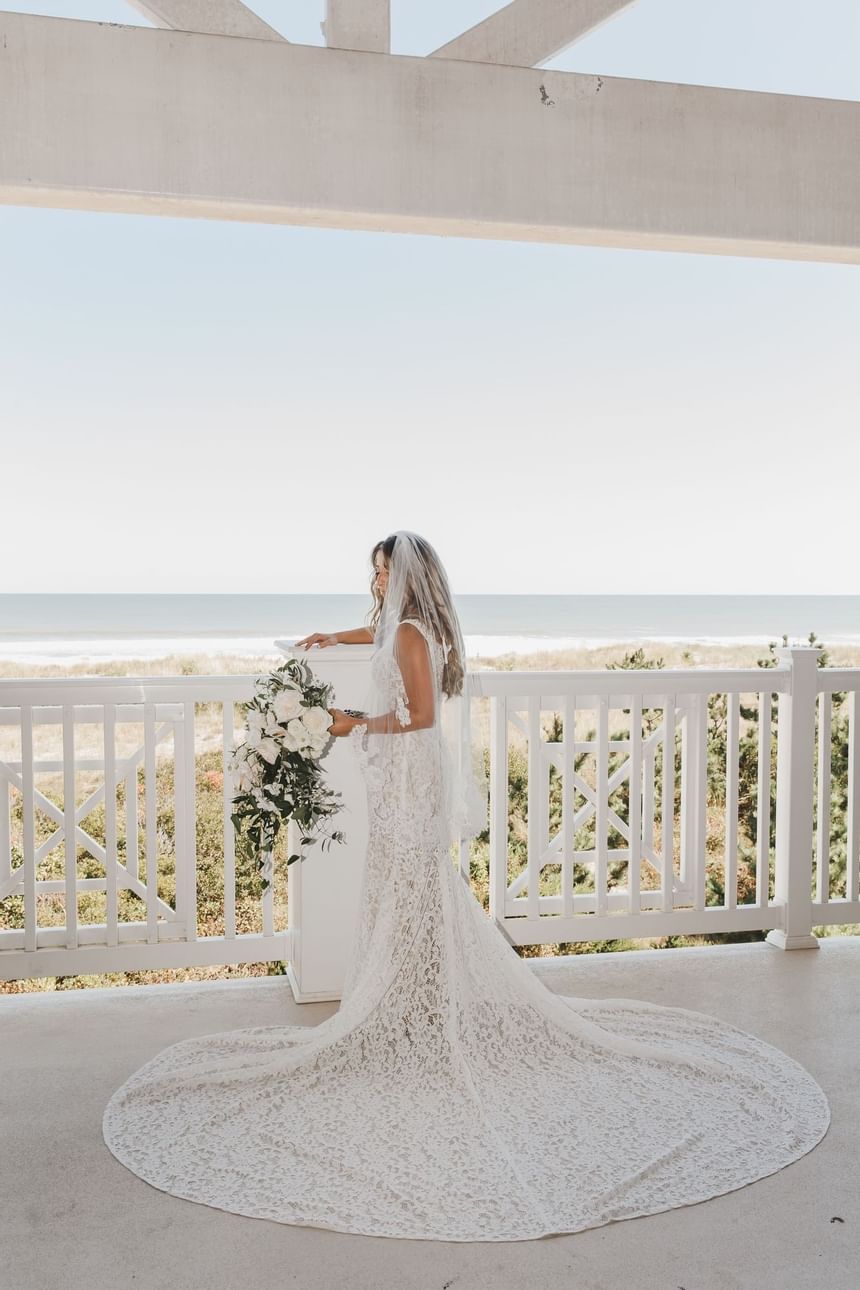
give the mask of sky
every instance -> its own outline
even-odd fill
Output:
[[[1,592],[364,592],[372,543],[398,527],[415,530],[434,543],[457,593],[859,593],[856,480],[860,477],[860,270],[856,266],[362,232],[0,206],[0,470],[3,478]],[[561,70],[860,100],[860,5],[852,0],[643,0],[546,65]],[[493,0],[394,0],[392,52],[423,55],[499,7]],[[150,24],[124,0],[0,0],[0,8],[80,19]],[[298,44],[322,44],[323,0],[254,0],[251,7]]]

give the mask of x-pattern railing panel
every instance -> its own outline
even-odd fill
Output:
[[[9,977],[69,970],[68,963],[89,958],[100,948],[98,968],[70,970],[108,970],[128,964],[251,962],[258,958],[287,958],[291,935],[282,924],[276,929],[274,892],[271,886],[260,896],[261,931],[240,930],[237,917],[236,866],[231,809],[235,787],[228,763],[235,736],[235,704],[252,696],[255,677],[77,679],[0,682],[0,901],[23,896],[23,922],[0,930],[0,972]],[[195,704],[221,705],[218,721],[222,791],[224,934],[199,934],[197,923],[197,867],[196,814],[198,739]],[[78,921],[78,898],[103,894],[104,922]],[[43,926],[42,901],[60,896],[64,899]],[[105,873],[84,877],[77,866],[89,856]],[[168,865],[173,864],[176,895],[167,895],[161,884]],[[141,902],[142,918],[129,917],[128,900],[118,900],[124,892]],[[43,873],[59,850],[60,874]],[[173,825],[162,835],[163,809],[173,812]],[[89,823],[98,810],[104,809],[103,826]],[[204,747],[214,747],[210,731]],[[95,729],[76,736],[84,725]]]
[[[495,795],[507,791],[507,758],[518,741],[526,764],[524,860],[516,861],[508,828],[507,810],[491,809],[491,911],[520,943],[554,939],[600,939],[617,935],[609,921],[629,935],[646,936],[645,923],[667,932],[675,915],[679,929],[719,924],[726,927],[779,926],[783,900],[770,896],[772,777],[772,697],[775,692],[786,705],[787,669],[727,669],[707,676],[691,671],[625,673],[632,692],[624,693],[621,673],[610,680],[593,674],[529,677],[528,692],[517,693],[516,684],[526,674],[485,683],[491,706],[491,785]],[[758,725],[754,793],[759,821],[754,847],[755,897],[750,901],[747,867],[741,870],[739,829],[741,735],[747,748],[755,721]],[[715,844],[712,778],[718,773],[723,803],[721,851]],[[708,734],[715,721],[721,728],[723,762],[717,767]],[[555,737],[540,724],[543,713],[560,719],[561,731]],[[593,830],[590,846],[574,848],[574,840],[589,824]],[[852,819],[856,846],[860,803],[857,795]],[[753,716],[742,706],[744,695],[753,697]],[[576,719],[587,720],[589,731],[576,733]],[[551,796],[550,774],[558,779]],[[855,728],[852,747],[860,749]]]

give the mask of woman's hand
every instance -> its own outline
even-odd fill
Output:
[[[304,646],[306,650],[315,645],[321,648],[338,644],[337,633],[327,634],[317,632],[309,635],[295,642],[296,647]]]
[[[357,719],[349,716],[339,708],[326,709],[334,718],[333,722],[328,728],[328,732],[334,736],[345,736],[349,734],[353,727],[357,723]]]

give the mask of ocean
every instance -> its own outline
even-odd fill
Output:
[[[369,594],[202,595],[50,594],[0,594],[0,659],[25,663],[69,663],[103,659],[154,658],[177,652],[252,656],[277,654],[272,641],[364,625],[370,605]],[[860,596],[766,595],[465,595],[455,597],[468,654],[490,656],[548,649],[583,648],[644,641],[765,645],[787,634],[791,643],[805,643],[811,631],[823,645],[860,644]]]

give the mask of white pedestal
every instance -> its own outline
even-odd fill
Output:
[[[359,895],[367,841],[367,810],[365,784],[351,748],[345,738],[337,738],[323,761],[328,784],[342,795],[341,810],[328,822],[330,828],[344,831],[345,843],[333,843],[323,851],[319,843],[307,848],[306,858],[288,867],[288,924],[295,947],[286,971],[297,1003],[340,999],[357,920]],[[323,648],[295,649],[287,640],[275,643],[288,656],[306,660],[317,678],[335,688],[330,706],[360,708],[366,696],[373,645],[340,645]],[[295,827],[291,822],[288,838],[291,853],[297,850]]]

